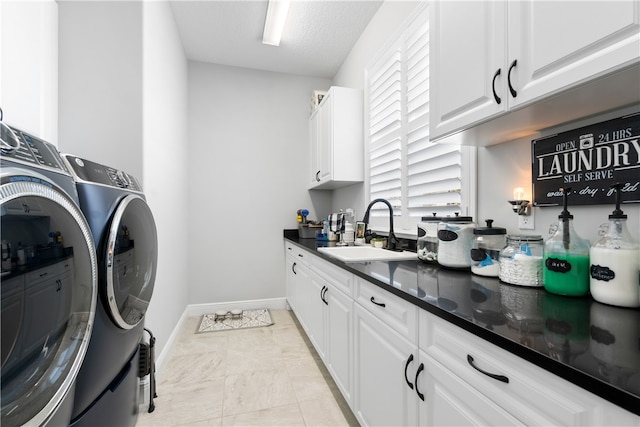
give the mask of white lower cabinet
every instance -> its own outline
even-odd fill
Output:
[[[451,371],[424,352],[420,351],[420,373],[416,380],[416,386],[425,399],[419,410],[419,425],[436,426],[515,426],[524,424]]]
[[[325,320],[325,361],[328,370],[348,403],[352,401],[353,380],[352,371],[352,347],[353,343],[352,320],[353,302],[351,298],[339,291],[332,285],[328,285],[324,294],[326,319]]]
[[[418,349],[416,345],[401,336],[371,313],[358,304],[354,304],[354,396],[353,411],[362,426],[412,426],[418,424],[418,408],[419,400],[413,388],[407,384],[413,384],[417,365]]]
[[[366,426],[501,426],[505,425],[624,426],[640,427],[640,417],[613,404],[433,314],[302,249],[285,245],[287,256],[287,297],[295,313],[361,425]]]

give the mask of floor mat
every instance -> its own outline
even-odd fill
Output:
[[[256,310],[244,310],[241,316],[233,317],[230,312],[226,317],[216,320],[216,314],[204,314],[196,333],[200,333],[239,329],[262,327],[274,325],[268,310],[269,309],[258,309]]]

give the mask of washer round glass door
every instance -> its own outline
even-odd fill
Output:
[[[0,188],[1,233],[3,245],[1,295],[1,425],[41,425],[46,423],[55,413],[72,388],[86,352],[92,329],[97,297],[97,261],[92,237],[88,224],[77,206],[66,194],[37,174],[32,175],[20,169],[6,168],[2,174]]]
[[[131,329],[140,323],[143,319],[149,304],[153,291],[157,265],[157,233],[152,213],[146,201],[140,196],[131,194],[124,197],[117,206],[110,226],[105,261],[107,273],[107,298],[111,315],[115,323],[122,329]]]

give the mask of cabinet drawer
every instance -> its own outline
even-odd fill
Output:
[[[48,280],[59,275],[69,272],[73,270],[73,261],[70,257],[70,259],[65,260],[49,266],[32,271],[26,274],[26,288],[37,284],[43,281]]]
[[[353,274],[346,271],[328,262],[317,256],[312,256],[311,269],[319,276],[344,293],[349,297],[353,297]]]
[[[418,307],[387,291],[370,283],[362,278],[355,276],[355,300],[375,316],[404,337],[415,343],[417,342]]]
[[[436,360],[446,366],[465,381],[527,425],[564,425],[568,426],[599,425],[607,424],[602,411],[604,401],[576,386],[480,338],[425,311],[420,311],[420,347]],[[486,374],[494,374],[499,378],[492,378]]]
[[[289,242],[285,241],[285,254],[288,256],[292,256],[295,262],[303,264],[308,267],[310,260],[312,257],[308,252],[293,244]]]

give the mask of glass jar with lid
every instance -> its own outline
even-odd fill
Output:
[[[456,216],[454,217],[444,217],[438,225],[438,263],[443,266],[453,268],[470,268],[472,264],[470,253],[471,246],[473,239],[473,232],[475,225],[471,216]]]
[[[472,261],[471,269],[472,273],[483,276],[495,277],[499,277],[500,262],[499,257],[501,250],[506,246],[506,229],[501,227],[492,227],[493,219],[486,219],[486,227],[478,227],[473,230],[474,238],[471,249],[470,254]]]
[[[523,286],[538,287],[543,287],[542,275],[543,265],[543,240],[541,235],[506,235],[507,243],[504,249],[500,253],[500,268],[499,276],[500,280],[506,283]]]
[[[418,237],[417,238],[417,254],[419,259],[428,262],[437,263],[438,247],[438,225],[443,219],[434,213],[432,217],[422,217],[421,221],[417,226]]]

